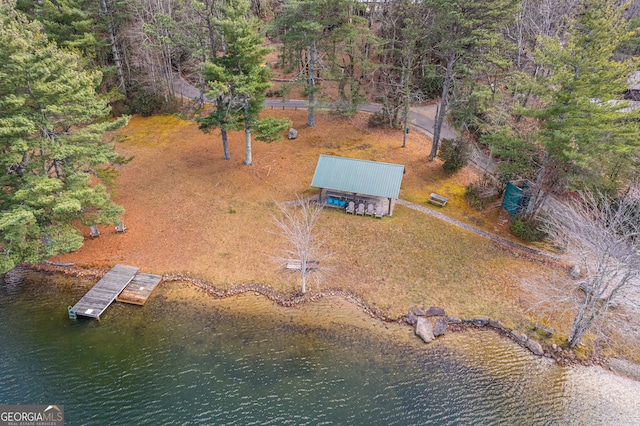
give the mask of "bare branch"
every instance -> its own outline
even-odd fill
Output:
[[[613,308],[620,318],[632,319],[637,318],[640,296],[640,232],[640,197],[636,194],[627,194],[622,198],[613,200],[599,193],[584,193],[577,201],[558,203],[551,212],[541,217],[542,226],[549,239],[555,246],[563,248],[568,259],[575,264],[576,280],[568,276],[538,284],[538,305],[554,315],[561,315],[568,309],[573,310],[575,314],[567,342],[570,347],[576,346],[587,332],[611,329],[600,321],[604,318],[614,321],[614,317],[608,314]],[[630,325],[630,329],[637,329],[637,319],[636,326]]]
[[[329,271],[327,267],[321,264],[331,256],[324,248],[325,241],[318,227],[318,223],[323,210],[322,206],[307,199],[302,200],[299,198],[294,206],[278,205],[281,212],[280,217],[274,217],[274,223],[278,229],[278,233],[283,237],[287,245],[281,251],[282,256],[276,258],[282,266],[294,261],[301,266],[299,270],[302,286],[302,293],[306,292],[308,279],[313,279],[317,284],[323,279],[323,272]],[[321,266],[316,268],[314,263],[318,261]]]

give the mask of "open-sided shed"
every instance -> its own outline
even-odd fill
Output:
[[[320,155],[312,181],[310,186],[320,188],[319,202],[324,204],[328,197],[338,197],[349,201],[379,204],[383,206],[385,215],[392,215],[395,202],[398,198],[403,175],[405,170],[403,165],[324,155]]]

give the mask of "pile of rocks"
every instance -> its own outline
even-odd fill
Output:
[[[460,320],[454,317],[447,317],[443,308],[437,307],[431,307],[426,310],[415,306],[410,309],[410,310],[405,319],[406,322],[412,325],[415,325],[415,334],[422,338],[424,342],[428,343],[435,339],[435,337],[446,334],[450,322],[461,322]],[[428,318],[435,317],[433,322]]]
[[[405,322],[415,326],[415,334],[419,337],[426,343],[433,341],[437,336],[444,335],[451,324],[456,324],[479,327],[490,327],[497,330],[510,337],[519,344],[536,355],[541,356],[545,355],[545,351],[541,344],[529,338],[526,334],[513,330],[507,328],[497,321],[482,317],[469,319],[463,319],[453,316],[447,316],[444,309],[439,307],[431,307],[426,310],[422,308],[414,306],[409,311],[405,318]],[[542,330],[549,333],[553,331],[541,326],[537,326]]]

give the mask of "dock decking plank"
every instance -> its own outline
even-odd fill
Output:
[[[116,265],[97,283],[77,303],[73,306],[72,311],[79,315],[95,318],[99,318],[104,311],[116,298],[120,293],[131,281],[140,268],[121,265]]]
[[[156,287],[162,279],[161,276],[149,274],[136,274],[136,275],[116,299],[116,301],[121,302],[139,305],[143,305]]]

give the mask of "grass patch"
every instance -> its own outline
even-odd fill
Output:
[[[479,177],[469,166],[452,175],[445,175],[440,160],[427,162],[430,140],[416,131],[408,135],[407,148],[401,148],[403,131],[366,128],[367,115],[361,114],[349,120],[318,114],[315,128],[306,127],[306,111],[267,110],[275,118],[289,118],[298,132],[298,139],[269,144],[253,141],[254,166],[244,167],[244,132],[230,132],[229,137],[231,160],[223,160],[219,132],[201,133],[194,122],[167,115],[145,118],[133,117],[129,125],[111,136],[123,141],[115,146],[118,154],[133,161],[118,166],[116,202],[124,206],[128,234],[103,233],[97,240],[86,239],[83,249],[51,260],[76,263],[81,266],[111,266],[116,263],[136,265],[146,272],[162,274],[188,271],[191,277],[203,279],[220,288],[247,283],[267,284],[278,291],[289,293],[300,289],[297,275],[284,273],[273,259],[285,245],[273,224],[273,216],[279,214],[276,203],[317,194],[310,184],[319,154],[330,154],[406,165],[400,197],[424,206],[431,191],[446,196],[450,201],[445,208],[432,207],[463,222],[478,224],[487,231],[510,239],[508,225],[497,208],[478,212],[465,202],[465,187]],[[449,314],[465,317],[488,316],[510,327],[535,320],[526,310],[527,301],[517,282],[520,276],[544,276],[547,267],[513,254],[476,235],[419,212],[397,205],[393,217],[380,219],[350,215],[328,208],[321,218],[328,249],[335,254],[328,264],[333,267],[322,287],[339,287],[353,292],[392,317],[403,316],[412,305],[443,306]],[[560,324],[550,323],[550,327],[561,331]]]

